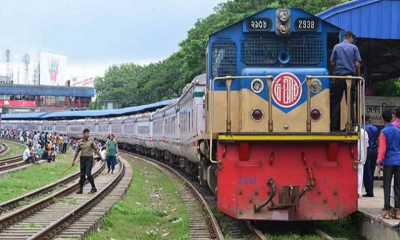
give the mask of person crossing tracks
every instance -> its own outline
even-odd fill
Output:
[[[80,189],[75,193],[79,194],[83,194],[83,188],[85,180],[85,175],[92,186],[90,193],[94,193],[98,191],[95,186],[94,180],[91,173],[94,162],[93,153],[96,153],[104,162],[104,160],[99,151],[94,141],[88,137],[91,135],[89,129],[83,129],[83,138],[78,141],[76,151],[73,159],[72,166],[76,166],[75,165],[76,160],[80,152]]]

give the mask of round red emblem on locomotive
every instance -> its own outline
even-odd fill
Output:
[[[302,88],[300,80],[292,73],[280,73],[274,80],[272,84],[272,98],[274,99],[275,103],[282,107],[287,108],[294,106],[300,99],[302,92]]]

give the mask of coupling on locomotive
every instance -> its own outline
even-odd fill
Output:
[[[219,210],[237,219],[270,220],[286,221],[339,219],[357,211],[357,142],[359,138],[359,129],[363,124],[364,86],[362,77],[346,76],[332,76],[329,59],[334,46],[343,40],[343,30],[300,9],[266,9],[210,35],[206,51],[207,71],[186,85],[181,96],[169,105],[153,112],[117,117],[79,120],[39,121],[26,123],[19,121],[3,121],[3,128],[22,128],[39,131],[51,130],[78,138],[84,128],[89,128],[93,137],[104,140],[110,132],[127,148],[156,157],[168,163],[178,165],[187,172],[196,175],[202,185],[207,186],[217,195]],[[342,101],[338,129],[331,127],[331,95],[330,87],[333,81],[346,81],[347,90]],[[354,86],[355,101],[350,97]]]

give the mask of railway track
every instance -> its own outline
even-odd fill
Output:
[[[22,167],[20,166],[28,165],[28,163],[25,163],[23,160],[22,156],[17,156],[19,157],[14,157],[2,160],[0,160],[0,174],[3,172],[17,168]]]
[[[70,183],[76,180],[80,177],[80,172],[76,172],[76,173],[71,174],[60,180],[50,184],[31,192],[21,196],[17,198],[12,199],[6,202],[0,204],[0,215],[11,210],[15,209],[21,205],[22,204],[39,197],[43,195],[51,192],[58,188],[65,186]],[[96,167],[95,166],[94,171],[96,171]]]
[[[140,159],[149,163],[167,175],[172,175],[178,179],[182,181],[183,184],[177,186],[187,210],[187,214],[188,218],[190,239],[224,239],[223,234],[213,213],[210,207],[207,202],[204,198],[202,194],[194,187],[190,181],[189,181],[177,171],[170,166],[153,159],[139,155],[129,152],[120,150],[120,152],[128,156],[132,156]]]
[[[189,223],[189,227],[190,239],[224,239],[224,235],[221,230],[210,206],[216,206],[216,197],[207,189],[200,186],[194,177],[183,172],[167,164],[146,156],[144,156],[130,152],[120,150],[123,154],[137,158],[150,163],[161,171],[168,175],[172,175],[183,181],[185,185],[184,189],[178,187],[183,201],[186,206]],[[242,239],[267,240],[264,229],[258,227],[256,222],[233,219],[228,217],[229,219],[229,227],[225,230],[228,235],[236,239]],[[324,239],[327,240],[332,240],[334,239],[320,229],[315,229],[314,232]],[[196,203],[192,200],[195,199]]]
[[[2,156],[7,153],[9,149],[6,144],[2,143],[0,143],[0,156]]]
[[[75,221],[80,221],[80,218],[97,206],[102,204],[102,199],[107,196],[124,177],[126,169],[125,163],[123,161],[118,164],[117,174],[112,175],[106,174],[101,174],[106,166],[103,161],[93,174],[96,178],[96,183],[98,190],[97,194],[91,195],[87,194],[77,195],[73,192],[78,189],[79,185],[78,181],[73,182],[56,193],[14,211],[4,214],[0,219],[0,239],[50,239],[59,236],[66,238],[82,236],[88,229],[82,229],[82,225],[79,231],[68,232],[66,229],[71,227]],[[86,193],[90,188],[86,184],[84,190]],[[85,217],[86,222],[93,216]],[[73,181],[66,178],[62,181]],[[37,191],[42,191],[45,189],[40,189]],[[126,187],[130,184],[125,183]],[[74,174],[69,177],[74,177]]]

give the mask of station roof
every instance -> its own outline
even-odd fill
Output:
[[[355,0],[331,8],[317,15],[319,17],[329,22],[338,26],[343,29],[352,31],[356,35],[357,39],[356,44],[360,50],[361,55],[364,66],[364,75],[367,81],[367,86],[377,82],[400,77],[400,0]]]
[[[168,100],[140,106],[131,107],[119,109],[103,110],[97,110],[75,111],[54,112],[50,113],[34,113],[12,114],[7,114],[2,116],[2,120],[40,120],[63,119],[72,119],[93,118],[108,117],[117,116],[121,116],[129,114],[133,114],[157,110],[155,109],[161,108],[177,101],[179,99],[171,99],[173,100]]]
[[[358,38],[390,39],[400,39],[400,0],[358,0],[354,1],[351,1],[331,8],[321,13],[317,14],[317,16],[343,29],[352,31]]]
[[[1,116],[1,119],[4,120],[38,120],[43,116],[47,114],[46,112],[38,112],[40,113],[35,112],[33,113],[26,113],[10,114],[6,114]]]
[[[34,85],[24,85],[10,84],[1,85],[0,91],[0,95],[24,95],[33,96],[31,95],[40,96],[61,96],[82,97],[94,97],[95,93],[93,87],[80,87],[58,86]]]

